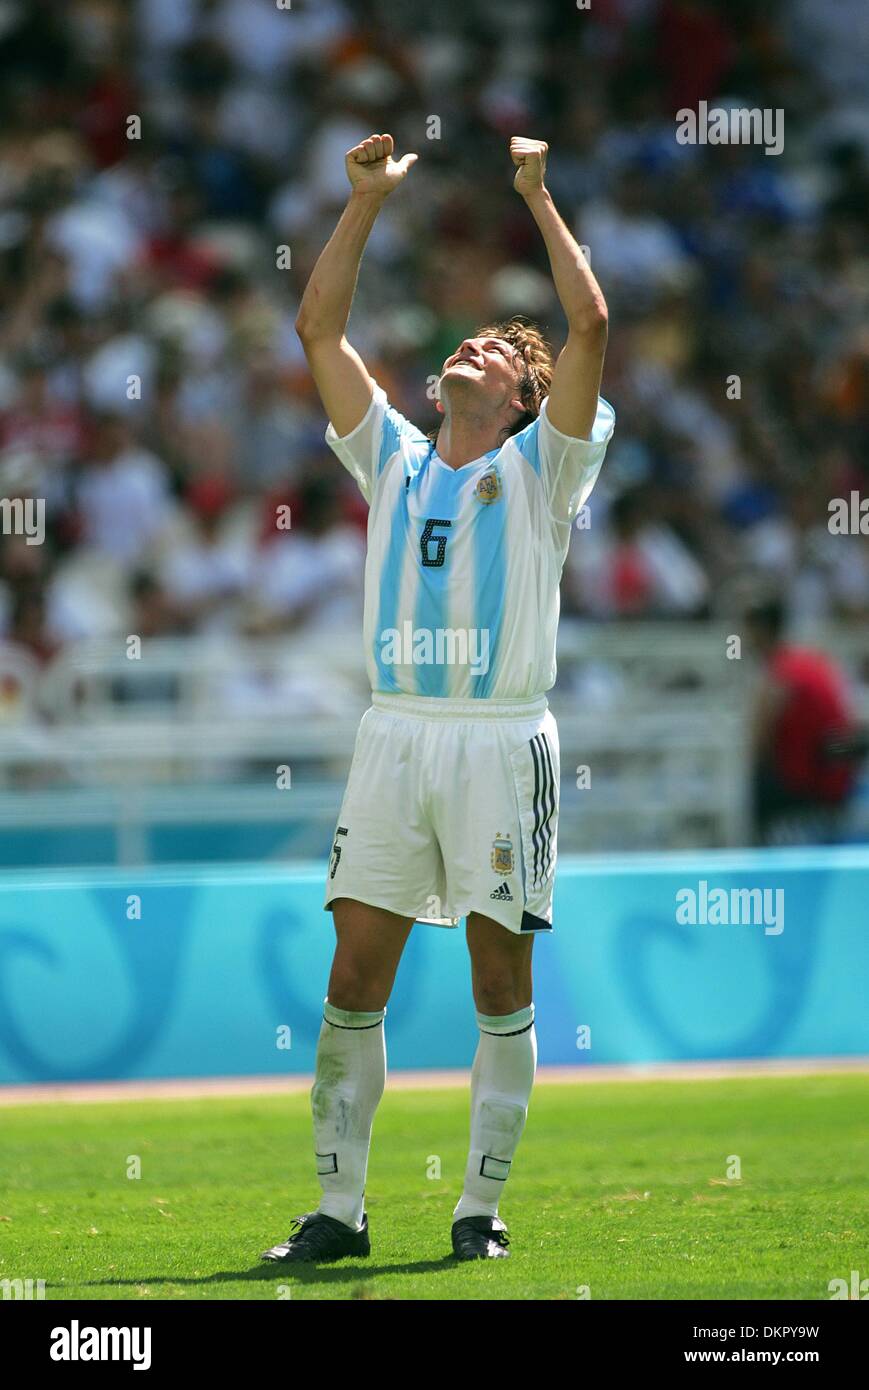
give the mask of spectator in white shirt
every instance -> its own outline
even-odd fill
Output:
[[[169,490],[168,471],[159,459],[136,444],[126,421],[119,415],[104,414],[98,418],[95,441],[77,485],[77,503],[82,540],[101,553],[111,556],[125,568],[132,568],[144,560],[170,518],[173,508]]]
[[[225,521],[232,499],[231,489],[222,478],[208,475],[196,480],[188,490],[186,500],[192,511],[192,530],[185,540],[171,548],[163,568],[163,584],[175,612],[185,627],[204,633],[224,632],[238,627],[240,601],[251,576],[253,559],[252,546],[244,537],[227,532]]]

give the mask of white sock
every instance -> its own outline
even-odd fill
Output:
[[[373,1117],[385,1086],[386,1064],[384,1025],[385,1009],[374,1012],[354,1012],[337,1009],[326,1000],[316,1056],[315,1081],[311,1092],[317,1173],[323,1195],[318,1210],[358,1230],[362,1223],[364,1193]]]
[[[477,1015],[480,1039],[472,1070],[470,1148],[463,1193],[454,1211],[454,1220],[472,1216],[497,1216],[499,1202],[515,1151],[524,1128],[536,1065],[537,1050],[534,1026],[534,1008],[533,1004],[508,1016]]]

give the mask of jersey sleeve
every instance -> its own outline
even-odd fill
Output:
[[[591,493],[600,471],[615,424],[615,412],[610,404],[600,397],[590,439],[580,439],[563,434],[553,426],[548,417],[548,397],[542,402],[539,417],[516,436],[516,441],[523,455],[540,478],[551,511],[556,520],[564,522],[572,521]]]
[[[349,435],[339,436],[330,421],[325,434],[326,442],[355,480],[365,499],[370,503],[379,477],[389,459],[399,448],[404,437],[414,442],[427,442],[419,430],[389,404],[384,389],[375,383],[371,402],[364,418]]]

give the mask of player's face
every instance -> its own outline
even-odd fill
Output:
[[[522,404],[518,397],[519,371],[517,354],[512,346],[502,338],[467,338],[444,363],[440,380],[442,392],[462,383],[472,385],[490,400],[493,408],[498,409],[515,401],[516,407],[521,410]]]

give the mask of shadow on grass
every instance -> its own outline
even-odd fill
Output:
[[[84,1288],[147,1287],[166,1285],[176,1287],[217,1285],[236,1282],[286,1282],[288,1277],[293,1277],[300,1285],[365,1283],[377,1276],[389,1274],[430,1274],[458,1268],[458,1263],[452,1255],[444,1255],[441,1259],[389,1264],[373,1264],[357,1262],[350,1264],[321,1265],[273,1263],[239,1271],[224,1271],[200,1277],[143,1276],[135,1279],[89,1281],[80,1285]]]

